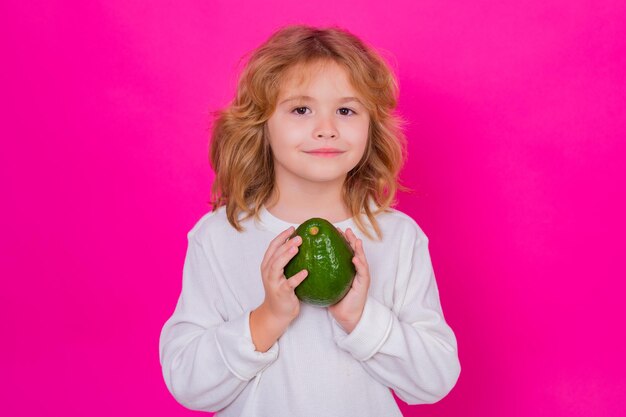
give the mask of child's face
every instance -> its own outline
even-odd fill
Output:
[[[346,174],[357,165],[366,150],[369,126],[369,115],[365,107],[357,100],[362,100],[350,83],[346,71],[336,63],[332,62],[325,65],[306,66],[306,73],[311,75],[305,80],[301,80],[302,67],[294,67],[287,77],[279,94],[275,111],[268,120],[269,142],[273,152],[276,177],[279,184],[285,180],[292,184],[296,181],[321,182],[331,181],[343,184]],[[334,153],[315,153],[311,152],[321,148],[332,148],[340,152]],[[309,96],[307,97],[284,101],[296,96]],[[357,99],[344,99],[350,96]]]

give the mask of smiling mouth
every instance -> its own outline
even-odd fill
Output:
[[[344,153],[345,152],[340,151],[336,152],[322,151],[318,151],[320,152],[306,152],[304,153],[318,157],[335,157],[340,155]]]

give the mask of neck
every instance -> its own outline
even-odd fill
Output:
[[[300,179],[297,183],[284,179],[276,182],[276,188],[266,208],[274,216],[291,223],[299,224],[313,217],[321,217],[333,223],[349,219],[352,215],[342,198],[343,180],[323,183],[304,182]]]

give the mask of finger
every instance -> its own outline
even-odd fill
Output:
[[[271,241],[265,254],[261,264],[263,268],[269,261],[273,256],[279,246],[283,244],[294,231],[294,227],[292,226],[281,233]]]
[[[298,251],[298,247],[302,241],[300,236],[296,236],[295,238],[285,243],[285,244],[275,255],[270,262],[270,273],[273,278],[278,278],[282,277],[285,267],[290,260],[295,256]]]
[[[360,256],[362,253],[362,242],[360,239],[356,238],[354,240],[354,245],[356,254]]]
[[[362,240],[357,238],[355,236],[353,241],[354,255],[360,260],[362,264],[367,264],[367,263],[363,249]]]
[[[363,244],[361,239],[357,239],[356,244],[357,248],[356,252],[359,259],[363,265],[367,268],[368,266],[367,262],[363,248]]]
[[[355,249],[355,252],[360,253],[362,252],[362,240],[358,238],[351,230],[352,236],[353,245]]]
[[[308,272],[305,268],[288,279],[287,280],[287,284],[291,289],[295,289],[303,280],[307,278],[308,274]]]
[[[356,237],[353,232],[349,227],[347,230],[346,228],[346,235],[349,242],[352,248],[356,250],[356,248],[354,242],[356,238]]]
[[[371,281],[371,279],[369,273],[365,273],[360,271],[358,271],[353,281],[353,285],[359,290],[360,293],[361,288],[369,288]]]
[[[370,277],[369,270],[368,266],[362,262],[360,258],[354,256],[353,261],[356,271],[355,281],[357,278],[360,283],[365,283],[369,282]]]

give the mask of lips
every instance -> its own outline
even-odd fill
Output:
[[[309,150],[311,151],[306,151],[304,152],[311,153],[341,153],[344,151],[334,148],[320,148],[319,149]]]
[[[333,150],[332,151],[326,150],[314,150],[312,151],[308,151],[304,153],[306,153],[317,158],[332,158],[337,157],[343,154],[344,152],[345,151]]]

